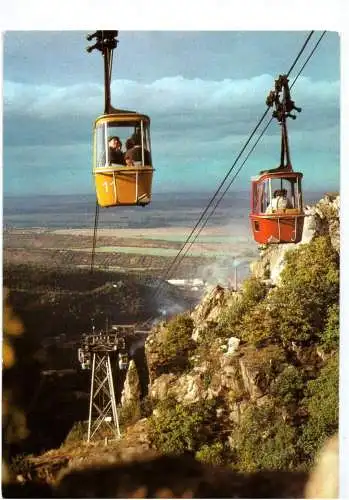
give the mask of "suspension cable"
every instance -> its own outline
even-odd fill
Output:
[[[95,256],[96,245],[97,237],[98,224],[99,214],[99,205],[97,200],[96,199],[95,216],[94,226],[93,241],[92,247],[91,262],[90,273],[92,274],[93,272]]]
[[[269,105],[267,109],[263,114],[244,145],[242,149],[236,158],[232,166],[228,171],[223,180],[220,184],[204,210],[198,220],[191,232],[183,244],[181,248],[167,269],[166,269],[162,279],[165,280],[169,276],[193,234],[198,227],[200,223],[203,219],[219,193],[228,178],[232,172],[243,153],[252,139],[254,135],[266,116],[269,111],[270,107]],[[308,35],[300,50],[290,68],[287,74],[288,76],[292,70],[302,54],[314,33],[312,30]],[[163,283],[160,283],[158,289],[161,289]],[[158,295],[158,290],[156,290],[155,295]],[[218,203],[221,201],[222,197],[221,196]],[[252,152],[255,146],[254,145],[251,151]],[[230,186],[229,183],[228,190]],[[224,195],[226,192],[224,190]],[[207,218],[207,221],[210,216]]]
[[[327,32],[328,31],[324,30],[320,37],[305,61],[291,85],[290,88],[291,89],[294,85],[305,67],[314,53],[322,39]]]
[[[165,272],[163,279],[164,280],[177,268],[184,258],[213,214],[241,170],[271,123],[272,119],[271,117],[262,131],[237,171],[220,197],[215,203],[213,208],[199,229],[192,242],[188,242],[200,223],[203,219],[212,203],[241,156],[244,150],[247,146],[256,130],[259,128],[260,122],[256,127],[228,173],[218,188],[187,239],[182,246],[175,258]],[[296,82],[299,76],[312,56],[326,32],[324,31],[317,42],[305,61],[294,80],[290,88],[292,88]],[[287,74],[288,77],[289,75],[299,59],[314,32],[315,31],[311,31]],[[162,281],[154,292],[154,299],[158,296],[164,284]],[[189,245],[181,257],[179,261],[178,260],[180,255],[188,243]],[[263,120],[269,109],[269,107],[263,116]],[[151,318],[145,322],[149,322]]]
[[[314,30],[312,30],[309,34],[304,43],[295,60],[294,61],[287,74],[287,78],[289,76],[291,72],[294,68],[304,50],[310,39],[313,35],[314,34]]]
[[[97,40],[95,44],[87,48],[87,52],[92,52],[94,49],[98,49],[102,54],[104,58],[104,71],[105,79],[104,83],[105,87],[105,113],[110,113],[110,109],[111,105],[110,100],[110,90],[112,71],[114,50],[117,46],[118,42],[117,38],[118,34],[118,31],[108,31],[98,30],[92,34],[87,36],[87,40],[91,42],[92,38]],[[90,273],[93,273],[97,237],[99,213],[99,207],[98,202],[96,199],[95,219],[94,224],[93,243],[92,247]]]
[[[266,125],[249,151],[243,162],[235,173],[233,177],[230,181],[228,185],[218,200],[215,204],[212,210],[203,223],[201,227],[193,239],[177,264],[175,268],[177,268],[187,254],[190,249],[197,239],[199,235],[206,225],[208,221],[212,216],[215,213],[216,209],[235,180],[241,170],[254,150],[271,123],[274,117],[271,117]],[[291,84],[290,89],[294,86],[298,78],[309,61],[319,44],[324,36],[326,32],[325,30],[320,37],[310,53]]]

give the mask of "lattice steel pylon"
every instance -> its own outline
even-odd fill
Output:
[[[117,437],[121,437],[114,388],[113,377],[109,352],[92,352],[92,363],[91,384],[89,410],[88,430],[87,441],[89,442],[97,432],[99,428],[103,425],[107,426]]]
[[[113,325],[111,333],[106,333],[102,332],[82,335],[81,347],[78,350],[78,354],[79,360],[83,369],[91,369],[91,378],[88,425],[87,440],[89,443],[97,434],[98,430],[104,426],[117,438],[121,437],[117,408],[114,385],[114,380],[111,359],[113,353],[113,366],[118,358],[118,366],[119,370],[126,370],[128,366],[128,354],[126,346],[125,336],[134,331],[133,325]]]

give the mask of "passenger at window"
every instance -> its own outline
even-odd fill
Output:
[[[124,153],[122,152],[121,147],[122,149],[122,144],[120,138],[117,136],[113,136],[108,139],[109,152],[109,164],[111,165],[115,164],[120,165],[125,165]]]
[[[279,190],[275,190],[271,201],[267,208],[266,213],[269,214],[277,211],[282,210],[289,208],[292,208],[292,204],[290,202],[287,197],[287,190],[285,189],[281,189]]]
[[[126,166],[134,166],[134,164],[132,159],[129,155],[128,157],[125,153],[125,162]]]
[[[127,150],[125,154],[125,158],[127,157],[131,159],[135,165],[142,165],[142,145],[141,138],[140,134],[136,133],[131,138],[126,141],[126,148]],[[143,149],[144,161],[144,165],[150,165],[151,163],[150,152],[145,148]]]

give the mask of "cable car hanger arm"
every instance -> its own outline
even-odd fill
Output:
[[[110,114],[115,111],[111,104],[111,92],[110,88],[111,84],[112,62],[113,56],[113,51],[117,46],[118,42],[117,38],[118,34],[118,30],[98,30],[92,34],[86,36],[87,40],[91,41],[96,38],[96,43],[86,49],[89,53],[96,49],[102,53],[104,60],[104,76],[105,98],[105,105],[104,114]]]
[[[301,108],[297,107],[291,98],[287,75],[279,75],[278,79],[275,80],[275,90],[271,90],[266,100],[267,106],[275,108],[272,114],[272,117],[276,118],[280,124],[281,128],[281,149],[280,166],[273,170],[285,169],[292,170],[292,166],[290,156],[289,144],[286,120],[287,118],[296,119],[296,115],[291,113],[294,110],[301,113]],[[286,165],[285,162],[285,156],[286,158]]]

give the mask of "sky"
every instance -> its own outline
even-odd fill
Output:
[[[233,163],[266,108],[265,99],[279,73],[287,73],[310,31],[248,31],[240,30],[198,31],[120,30],[118,47],[114,54],[111,94],[113,106],[134,110],[151,116],[152,157],[155,171],[153,192],[180,190],[212,191],[218,186]],[[94,119],[104,112],[103,59],[100,52],[86,53],[86,35],[93,30],[65,31],[14,31],[5,32],[3,40],[3,191],[5,195],[93,193],[92,164],[92,127]],[[335,31],[328,31],[294,85],[291,95],[302,111],[294,121],[289,120],[291,155],[294,170],[304,172],[304,190],[339,190],[340,146],[339,106],[340,102],[340,37]],[[234,182],[234,188],[248,190],[251,177],[261,170],[278,166],[280,154],[280,128],[274,120]],[[290,84],[323,31],[317,30],[311,38],[304,54],[290,75]]]

